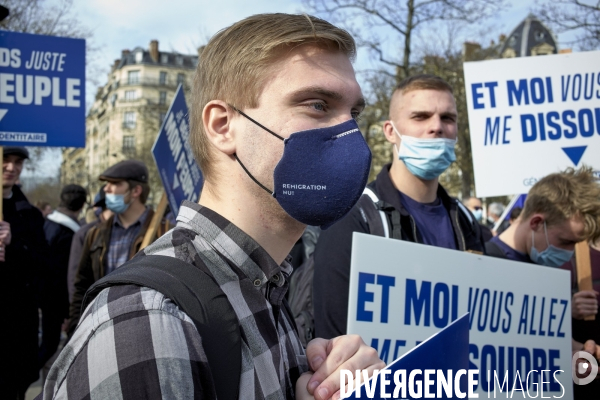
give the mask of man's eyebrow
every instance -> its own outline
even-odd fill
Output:
[[[427,111],[415,110],[410,113],[410,116],[430,116],[434,114],[435,113],[431,111]],[[443,112],[442,111],[441,116],[445,116],[458,117],[457,113],[451,112]]]
[[[344,96],[341,93],[334,91],[318,86],[312,86],[308,87],[302,88],[291,93],[290,97],[295,99],[299,97],[313,95],[318,95],[334,100],[339,101],[343,100]],[[355,103],[356,108],[357,107],[363,108],[367,105],[365,99],[361,96]]]

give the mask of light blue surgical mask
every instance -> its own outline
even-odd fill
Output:
[[[108,209],[112,211],[116,214],[121,214],[127,210],[131,203],[125,203],[125,195],[121,194],[111,194],[107,193],[105,196],[105,202]]]
[[[532,244],[530,254],[531,260],[538,264],[551,267],[558,267],[571,260],[574,252],[567,250],[558,248],[550,244],[548,238],[546,224],[544,220],[544,229],[546,240],[548,247],[540,253],[534,246],[534,231],[532,231]]]
[[[457,140],[444,138],[422,139],[400,134],[392,122],[392,127],[401,139],[400,145],[398,149],[398,158],[403,161],[409,171],[414,175],[424,180],[433,180],[443,173],[456,159],[454,148]]]
[[[472,210],[473,215],[477,221],[480,221],[482,217],[483,210],[481,209],[475,209],[477,210]]]

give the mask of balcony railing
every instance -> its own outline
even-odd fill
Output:
[[[119,85],[123,87],[124,86],[154,86],[176,88],[180,83],[175,79],[169,79],[162,81],[156,78],[139,78],[132,81],[126,80],[120,81]],[[187,87],[187,82],[183,81],[184,87]]]

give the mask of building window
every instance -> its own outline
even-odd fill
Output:
[[[168,63],[168,54],[161,54],[161,63],[165,64]]]
[[[143,53],[142,51],[138,51],[137,53],[136,51],[135,57],[136,63],[141,63],[143,59]]]
[[[117,95],[116,93],[111,96],[111,100],[110,100],[112,105],[114,106],[115,103],[117,99]]]
[[[160,71],[159,76],[159,84],[164,85],[166,84],[167,80],[167,72],[163,71]]]
[[[183,84],[185,80],[185,75],[182,73],[178,73],[177,76],[177,82],[178,86],[179,84]]]
[[[129,71],[128,74],[128,83],[131,84],[135,84],[139,83],[140,71],[138,70],[134,71]]]
[[[136,124],[136,113],[134,112],[125,112],[124,115],[124,121],[123,126],[126,128],[135,128]]]
[[[133,101],[137,99],[137,91],[133,90],[127,90],[129,91],[125,91],[125,101]]]
[[[159,104],[163,105],[166,104],[166,93],[165,91],[161,91],[160,93],[159,91]]]
[[[127,136],[123,136],[123,151],[125,152],[130,151],[135,149],[135,136],[129,135]]]
[[[180,66],[183,65],[183,56],[179,55],[176,58],[176,64]]]

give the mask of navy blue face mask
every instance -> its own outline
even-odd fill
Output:
[[[284,142],[284,152],[273,173],[275,190],[269,190],[252,175],[235,154],[236,159],[251,179],[276,199],[285,212],[298,221],[307,225],[320,226],[325,229],[346,215],[359,199],[367,182],[371,159],[371,153],[354,119],[331,127],[307,130],[293,133],[287,139],[275,133],[234,107],[237,112],[261,128]]]

